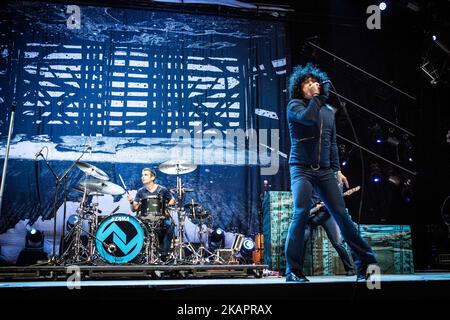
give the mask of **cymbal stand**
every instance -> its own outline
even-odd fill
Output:
[[[177,182],[178,208],[177,207],[178,228],[177,241],[175,242],[175,246],[174,264],[177,264],[179,261],[186,262],[184,249],[186,248],[195,254],[196,253],[194,249],[190,243],[186,244],[183,243],[183,236],[185,232],[184,229],[184,224],[185,216],[183,207],[184,195],[182,180],[179,173],[180,173],[181,169],[179,168],[179,164],[177,164],[177,172],[176,176]]]

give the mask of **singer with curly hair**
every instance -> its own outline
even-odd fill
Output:
[[[366,241],[361,237],[345,207],[345,203],[339,185],[344,184],[348,189],[348,181],[340,170],[338,150],[336,140],[336,132],[334,112],[331,106],[326,104],[329,94],[330,81],[326,73],[309,63],[305,66],[299,66],[295,67],[289,79],[288,91],[290,100],[287,106],[287,116],[291,145],[289,163],[290,167],[291,189],[293,195],[294,213],[289,228],[285,245],[286,263],[286,282],[305,282],[309,281],[303,273],[303,265],[305,228],[307,224],[313,190],[317,193],[340,228],[343,238],[357,258],[355,262],[358,280],[362,280],[368,278],[367,269],[369,265],[377,263],[374,253]]]

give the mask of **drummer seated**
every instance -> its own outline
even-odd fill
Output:
[[[149,202],[144,200],[152,198],[161,200],[160,206],[157,210],[160,215],[165,215],[167,207],[175,204],[176,203],[175,199],[167,188],[164,187],[155,183],[156,176],[156,172],[149,168],[143,168],[141,175],[141,180],[144,186],[138,190],[134,199],[129,193],[128,198],[130,202],[131,210],[134,212],[138,211],[138,216],[144,216],[149,212],[149,208],[143,208],[143,202]],[[158,235],[160,247],[161,258],[167,256],[169,251],[174,232],[174,228],[169,216],[168,213],[166,218],[160,219],[160,226],[158,229]]]

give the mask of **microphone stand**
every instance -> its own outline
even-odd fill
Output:
[[[53,230],[53,241],[52,256],[48,262],[48,264],[52,264],[56,265],[60,263],[57,261],[56,248],[56,239],[57,221],[57,209],[58,191],[62,182],[64,194],[63,220],[62,227],[62,236],[64,239],[65,231],[65,225],[67,206],[67,175],[76,164],[84,155],[89,149],[88,146],[83,152],[76,160],[74,160],[60,178],[51,167],[47,159],[41,154],[37,155],[44,159],[45,163],[51,172],[55,179],[55,192],[53,208],[53,215],[54,219]],[[61,245],[64,246],[63,242]]]
[[[362,214],[363,201],[365,182],[365,165],[364,156],[361,148],[359,148],[360,157],[361,163],[361,173],[362,175],[361,180],[360,199],[361,199],[358,210],[358,219],[357,223],[358,227],[358,232],[360,232],[360,222]],[[337,94],[337,91],[334,85],[331,81],[329,81],[334,91],[339,103],[341,108],[342,108],[351,128],[354,138],[357,144],[360,145],[360,142],[352,121],[347,110],[345,102],[343,102],[340,98],[339,94]]]
[[[16,104],[14,101],[11,106],[11,113],[10,122],[7,141],[6,149],[3,168],[2,177],[0,188],[0,215],[1,213],[2,205],[5,182],[7,166],[8,161],[9,157],[10,146],[12,133],[13,133],[14,121],[16,108]]]

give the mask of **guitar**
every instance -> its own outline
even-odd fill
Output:
[[[317,204],[316,205],[316,206],[310,210],[309,217],[311,218],[315,216],[321,208],[322,208],[326,205],[322,202],[321,202]],[[343,196],[348,196],[360,190],[360,186],[358,186],[351,189],[350,189],[343,193]]]

